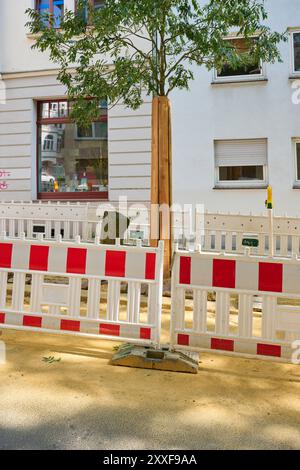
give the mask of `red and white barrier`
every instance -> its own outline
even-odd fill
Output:
[[[0,327],[83,335],[146,343],[159,343],[160,334],[163,270],[163,246],[161,242],[158,248],[101,245],[97,242],[93,244],[72,243],[44,241],[40,236],[37,241],[22,239],[8,239],[1,237],[0,245]],[[148,299],[147,318],[141,318],[141,288],[144,284],[148,285]],[[121,287],[127,283],[127,305],[126,318],[121,318],[120,311]],[[100,315],[100,303],[103,281],[107,282],[107,305],[105,317]],[[8,273],[13,273],[13,287],[11,308],[7,308],[6,298]],[[24,297],[26,274],[31,276],[30,306],[26,309],[24,305]],[[81,288],[83,278],[88,284],[86,308],[82,313]],[[49,277],[58,276],[65,283],[46,282]]]
[[[300,320],[299,307],[284,304],[284,299],[300,299],[300,261],[296,259],[285,259],[237,255],[220,255],[209,253],[189,253],[181,251],[175,253],[172,277],[172,303],[171,342],[173,346],[188,348],[194,350],[205,349],[256,356],[267,356],[291,359],[292,353],[292,340],[300,339]],[[260,337],[256,337],[253,333],[253,308],[254,298],[257,294],[262,297],[262,324]],[[233,293],[238,295],[238,311],[236,332],[232,334],[230,322],[230,297]],[[216,299],[215,319],[214,332],[208,329],[208,293],[215,293]],[[192,328],[186,328],[186,322],[185,301],[186,291],[193,292],[193,311]],[[281,305],[278,305],[278,298],[282,298]]]

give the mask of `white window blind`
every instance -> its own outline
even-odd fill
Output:
[[[219,140],[215,141],[215,158],[216,166],[220,167],[241,166],[262,166],[267,165],[267,139],[245,139],[241,140]]]

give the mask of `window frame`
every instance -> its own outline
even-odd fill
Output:
[[[295,138],[292,140],[293,148],[294,161],[295,175],[295,180],[294,185],[296,188],[300,188],[300,179],[298,179],[298,171],[300,172],[300,168],[298,169],[297,152],[297,144],[299,144],[300,146],[300,136],[299,138]]]
[[[50,116],[50,103],[55,103],[68,102],[68,116],[70,111],[70,102],[65,98],[61,98],[57,99],[53,98],[52,99],[40,100],[36,102],[37,107],[36,134],[36,177],[37,199],[48,201],[54,200],[69,201],[108,201],[109,190],[101,192],[88,191],[84,192],[69,192],[61,193],[39,192],[39,136],[38,127],[42,125],[53,124],[67,124],[75,121],[68,117],[46,118],[40,117],[43,104],[49,103],[49,111],[48,116]],[[102,116],[94,122],[103,120]],[[109,174],[108,176],[108,182],[109,180]]]
[[[267,163],[264,165],[250,165],[253,166],[263,166],[263,180],[228,180],[226,181],[220,180],[220,174],[219,170],[221,167],[216,164],[215,143],[216,141],[229,140],[246,140],[243,138],[239,139],[215,139],[213,143],[214,143],[213,149],[214,157],[214,189],[265,189],[268,185],[268,139],[266,143],[267,147]],[[238,165],[242,167],[249,165]]]
[[[238,75],[234,75],[223,77],[218,75],[218,72],[216,68],[213,69],[213,82],[216,83],[224,83],[241,82],[258,81],[265,80],[266,78],[266,72],[265,63],[261,61],[260,60],[260,64],[261,72],[258,74]],[[243,37],[236,34],[234,34],[225,38],[225,40],[230,41],[237,39],[243,39]],[[258,35],[254,35],[250,37],[254,39],[259,36]]]
[[[48,134],[44,141],[43,150],[46,151],[53,151],[54,147],[54,139],[52,135]],[[47,145],[44,144],[47,142]],[[51,143],[50,145],[48,144]]]
[[[89,0],[93,2],[95,8],[95,0]],[[105,0],[100,0],[103,1],[105,4]],[[101,6],[100,10],[102,8]],[[105,6],[105,5],[104,4],[104,6]]]
[[[80,141],[91,141],[89,140],[96,141],[105,141],[106,139],[99,137],[96,136],[95,125],[96,122],[103,122],[100,120],[96,120],[98,121],[94,121],[91,123],[92,129],[92,137],[79,137],[78,135],[78,131],[79,127],[76,123],[75,130],[74,139]]]
[[[95,6],[94,5],[95,0],[87,0],[87,4],[88,2],[91,6]],[[75,11],[77,10],[77,6],[78,0],[74,0],[75,7]],[[102,0],[104,1],[106,0]]]
[[[49,15],[50,15],[54,17],[54,0],[49,0]],[[35,10],[38,12],[40,12],[39,4],[44,0],[35,0]],[[65,12],[65,0],[61,0],[63,1],[62,20]],[[60,25],[56,26],[53,26],[54,29],[59,29],[60,27]]]
[[[299,77],[300,75],[300,70],[296,71],[295,68],[295,59],[294,40],[294,35],[296,34],[300,34],[300,27],[299,29],[295,29],[290,32],[290,36],[291,52],[291,70],[292,76]]]

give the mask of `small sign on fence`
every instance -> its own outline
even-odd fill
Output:
[[[136,230],[130,230],[130,239],[135,240],[144,240],[144,231]]]
[[[244,238],[242,241],[242,245],[245,247],[253,247],[257,248],[259,245],[259,240],[254,238]]]

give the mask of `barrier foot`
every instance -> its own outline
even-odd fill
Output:
[[[157,349],[147,346],[141,346],[130,344],[123,344],[112,358],[111,365],[139,368],[159,370],[197,374],[199,367],[199,353],[189,352],[177,350],[176,351],[172,350],[168,346]]]

